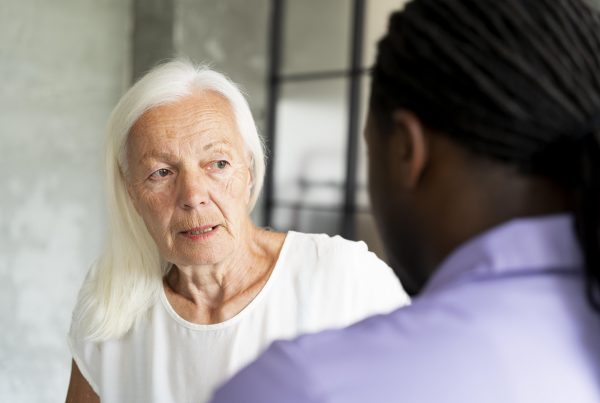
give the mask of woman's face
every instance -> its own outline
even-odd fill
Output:
[[[250,168],[250,158],[238,129],[230,104],[224,97],[214,91],[206,91],[183,98],[171,104],[155,107],[143,114],[133,126],[127,142],[127,155],[128,171],[126,175],[129,193],[137,210],[142,217],[163,258],[170,262],[182,266],[216,264],[230,256],[242,238],[245,225],[249,222],[248,209],[252,182]]]

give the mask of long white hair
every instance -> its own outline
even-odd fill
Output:
[[[223,75],[206,67],[195,65],[185,60],[173,60],[158,66],[151,70],[123,95],[110,116],[107,128],[107,137],[105,159],[107,204],[109,220],[108,235],[104,252],[90,270],[80,292],[73,316],[73,329],[79,336],[89,340],[100,341],[123,336],[157,299],[162,291],[162,279],[169,265],[162,258],[142,219],[135,209],[127,191],[126,176],[126,154],[127,138],[131,128],[144,112],[154,107],[174,102],[197,91],[210,90],[217,92],[226,98],[232,106],[238,127],[251,158],[252,188],[249,206],[249,214],[254,206],[262,188],[265,168],[263,145],[257,131],[248,103],[236,85]]]

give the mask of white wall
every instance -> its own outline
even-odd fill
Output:
[[[128,75],[130,5],[128,0],[10,0],[0,2],[0,168],[0,402],[64,402],[70,367],[70,356],[66,344],[66,336],[77,291],[90,264],[100,251],[104,227],[104,210],[100,166],[103,129],[110,110],[122,92]]]

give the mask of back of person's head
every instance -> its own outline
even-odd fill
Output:
[[[371,110],[376,123],[383,133],[391,123],[392,111],[399,109],[411,110],[428,127],[447,136],[476,155],[515,166],[524,174],[548,178],[573,193],[576,202],[574,209],[577,231],[585,254],[588,297],[593,307],[600,311],[600,258],[599,243],[600,211],[600,149],[597,136],[600,131],[600,13],[582,0],[413,0],[402,10],[392,15],[387,35],[380,41],[377,61],[373,70]]]

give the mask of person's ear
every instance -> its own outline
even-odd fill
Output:
[[[419,183],[423,175],[428,160],[429,150],[424,126],[418,117],[412,112],[405,110],[396,110],[392,116],[392,122],[393,126],[390,141],[390,145],[397,156],[396,163],[402,165],[397,167],[397,171],[402,173],[402,179],[404,186],[409,189],[415,188]]]

